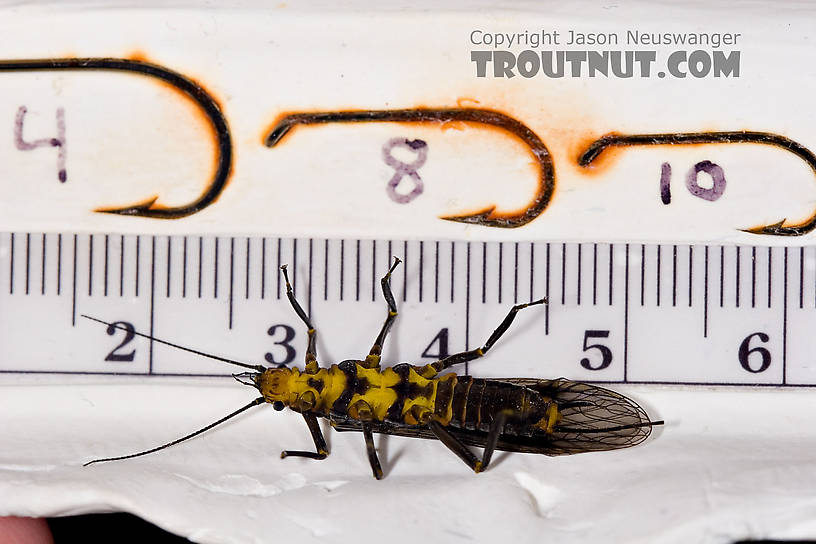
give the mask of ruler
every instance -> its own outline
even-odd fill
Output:
[[[597,382],[721,385],[816,386],[816,248],[664,244],[325,239],[16,232],[0,234],[0,357],[3,373],[84,374],[139,376],[229,376],[235,369],[84,318],[84,314],[177,344],[256,364],[302,364],[307,332],[288,304],[278,267],[288,263],[296,295],[317,326],[319,360],[328,363],[366,355],[386,313],[379,280],[395,255],[404,260],[391,279],[400,315],[385,348],[385,361],[425,362],[482,344],[512,305],[547,296],[549,305],[526,309],[485,359],[468,364],[467,373],[484,376],[566,377]]]

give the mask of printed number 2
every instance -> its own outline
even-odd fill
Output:
[[[608,346],[599,343],[593,344],[588,344],[588,339],[599,338],[609,338],[609,330],[586,330],[584,336],[583,347],[584,353],[591,349],[596,349],[602,354],[602,360],[597,366],[593,366],[590,360],[586,357],[582,358],[580,362],[581,366],[589,370],[601,370],[607,368],[611,363],[613,358],[611,350]]]
[[[105,361],[118,362],[130,362],[134,361],[135,355],[135,349],[127,353],[120,353],[119,351],[132,341],[135,336],[135,328],[130,322],[118,321],[111,324],[107,327],[106,332],[109,336],[113,336],[118,331],[124,331],[125,337],[120,344],[115,347],[105,358]]]

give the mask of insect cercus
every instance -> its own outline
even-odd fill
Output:
[[[325,460],[329,452],[317,418],[326,418],[337,431],[362,431],[373,476],[379,480],[384,475],[373,442],[373,433],[439,440],[478,474],[488,467],[494,450],[558,455],[626,448],[643,442],[661,421],[651,421],[643,409],[631,399],[607,389],[563,378],[551,380],[528,378],[483,379],[442,372],[449,368],[482,357],[508,329],[519,310],[546,303],[546,298],[514,306],[482,347],[454,354],[430,364],[420,366],[406,363],[381,368],[381,354],[385,339],[397,315],[397,309],[390,285],[391,274],[401,261],[397,258],[380,282],[388,308],[388,314],[367,356],[362,360],[348,360],[326,367],[318,366],[315,347],[316,331],[309,317],[294,297],[285,264],[282,268],[288,300],[309,331],[304,371],[282,365],[272,368],[230,360],[138,333],[154,341],[252,370],[234,376],[237,380],[258,390],[262,396],[208,426],[161,446],[133,454],[92,460],[86,464],[126,459],[146,455],[195,437],[257,405],[269,403],[277,410],[288,408],[302,415],[313,439],[315,451],[283,450],[281,458],[294,456]],[[480,460],[468,446],[484,447]],[[117,326],[92,317],[83,316],[110,326]]]

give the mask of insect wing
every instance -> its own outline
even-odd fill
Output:
[[[438,439],[431,431],[428,427],[402,425],[386,422],[369,422],[373,433],[384,434],[413,438]],[[349,418],[340,420],[332,419],[332,425],[333,429],[340,432],[362,432],[362,422],[354,420]]]
[[[633,446],[642,442],[650,435],[652,424],[646,413],[637,403],[625,396],[605,388],[561,378],[553,380],[542,380],[519,378],[510,378],[498,380],[533,389],[557,402],[561,418],[551,433],[543,437],[537,433],[533,438],[544,438],[548,444],[542,446],[547,450],[540,452],[552,455],[571,454],[585,452],[613,450]],[[532,451],[525,447],[509,451]],[[520,446],[531,445],[525,438]]]
[[[562,378],[554,380],[543,380],[528,378],[505,378],[494,380],[532,389],[557,402],[561,418],[551,434],[537,428],[528,435],[502,435],[495,448],[502,451],[543,454],[554,456],[625,448],[639,444],[649,436],[652,425],[645,411],[628,397],[604,388]],[[371,422],[372,432],[414,438],[437,439],[428,427],[401,425],[390,422]],[[484,447],[488,433],[449,426],[445,429],[468,446]],[[341,416],[333,418],[332,425],[337,432],[362,431],[361,423],[350,418]]]
[[[560,455],[627,448],[643,442],[652,431],[652,425],[645,411],[637,403],[625,396],[605,388],[560,378],[555,380],[540,380],[533,378],[504,378],[495,380],[531,389],[557,402],[561,418],[551,433],[536,429],[528,435],[503,434],[495,448],[504,451],[550,455]],[[376,433],[435,440],[436,436],[426,427],[401,425],[390,422],[371,422],[372,431]],[[488,433],[448,426],[447,431],[469,446],[484,447]],[[333,420],[333,425],[336,431],[362,431],[360,422],[342,416]]]
[[[391,422],[370,422],[371,429],[374,433],[413,438],[419,438],[433,440],[440,440],[427,426],[413,426],[396,424]],[[467,445],[479,447],[484,447],[488,433],[447,426],[446,430],[455,437]],[[335,430],[341,432],[348,432],[353,431],[362,432],[362,423],[351,419],[333,420],[332,425]],[[538,449],[519,449],[518,446],[500,440],[497,449],[508,451],[540,453],[547,453]]]

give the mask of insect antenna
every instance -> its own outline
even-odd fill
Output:
[[[253,407],[263,403],[265,398],[259,397],[250,403],[222,418],[194,432],[165,444],[151,449],[128,455],[115,457],[96,459],[83,464],[83,466],[88,466],[96,463],[120,460],[128,459],[146,455],[162,450],[197,436],[230,419]]]
[[[138,336],[146,338],[158,343],[162,344],[184,351],[199,355],[204,357],[255,370],[263,373],[267,368],[261,365],[253,365],[233,360],[219,356],[207,353],[157,338],[153,336],[128,329],[82,313],[81,317],[103,324],[107,325],[109,329],[116,329],[128,331]]]

